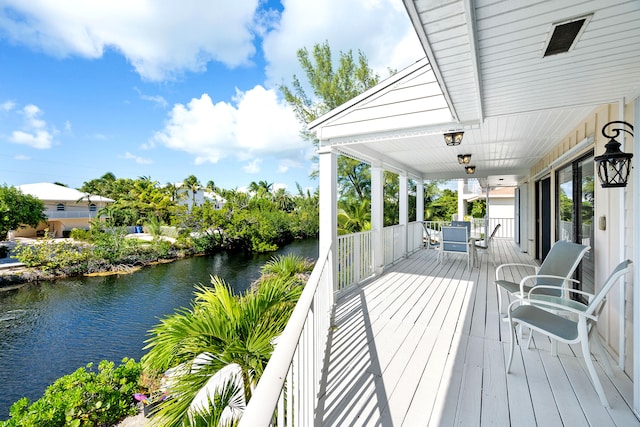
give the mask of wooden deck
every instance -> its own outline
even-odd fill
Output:
[[[330,340],[329,370],[324,382],[325,388],[319,408],[325,426],[537,426],[640,426],[630,407],[632,400],[632,381],[614,365],[610,376],[597,364],[600,377],[612,408],[608,410],[602,406],[586,372],[579,347],[559,345],[559,357],[551,357],[549,339],[534,334],[531,349],[517,347],[511,373],[505,375],[505,362],[508,356],[509,340],[508,324],[498,317],[496,289],[493,283],[495,266],[505,262],[534,262],[527,254],[522,254],[510,240],[495,239],[492,260],[486,255],[480,255],[480,265],[469,270],[464,256],[451,256],[441,264],[436,261],[436,250],[422,250],[391,267],[381,277],[342,296],[336,306],[334,328]]]

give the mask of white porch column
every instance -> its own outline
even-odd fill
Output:
[[[416,221],[424,221],[424,182],[421,180],[417,180],[416,183]]]
[[[382,272],[384,265],[384,254],[383,229],[384,225],[383,202],[383,191],[384,187],[383,170],[381,166],[372,164],[371,167],[371,222],[372,236],[373,264],[375,273],[378,274]]]
[[[460,221],[464,220],[465,208],[464,210],[465,205],[463,195],[464,197],[464,186],[465,180],[460,179],[459,181],[458,179],[458,208],[457,213],[458,217],[457,220]]]
[[[336,266],[337,254],[337,155],[331,148],[325,147],[318,150],[319,158],[319,205],[320,209],[319,220],[319,253],[322,254],[325,250],[329,249],[329,266],[332,278],[331,282],[334,287],[333,292],[337,284],[337,270]]]
[[[404,256],[407,256],[408,252],[408,183],[408,178],[405,172],[399,175],[399,224],[403,226],[402,237],[403,241],[401,247],[403,248]]]
[[[640,227],[636,222],[632,228],[632,236],[633,276],[632,280],[633,290],[633,382],[633,408],[637,416],[640,414],[640,291],[637,286],[640,281],[640,245]],[[640,185],[640,168],[637,164],[640,153],[640,96],[634,100],[634,113],[633,124],[634,128],[633,149],[636,164],[632,170],[631,183],[633,191],[632,193],[633,215],[637,215],[640,210],[640,195],[638,189]]]

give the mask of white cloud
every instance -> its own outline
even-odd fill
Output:
[[[21,131],[15,131],[11,133],[10,141],[14,143],[26,145],[38,149],[49,149],[53,144],[53,138],[51,134],[45,131],[37,131],[33,133],[29,133]]]
[[[250,174],[254,174],[259,173],[261,169],[260,168],[261,159],[255,159],[243,167],[243,171]]]
[[[152,164],[153,160],[150,159],[137,156],[129,152],[126,152],[122,158],[127,159],[133,160],[138,164]]]
[[[31,160],[31,157],[24,155],[15,155],[14,158],[14,160],[22,161],[26,161]]]
[[[195,157],[196,164],[208,163],[216,163],[225,158],[234,158],[247,164],[246,169],[255,171],[259,166],[259,161],[271,156],[277,156],[280,162],[286,161],[290,164],[302,163],[312,156],[313,146],[299,137],[300,127],[292,110],[278,99],[275,91],[266,89],[261,86],[256,86],[247,92],[237,91],[232,103],[222,102],[214,103],[207,94],[193,99],[186,105],[176,104],[171,111],[164,129],[156,133],[149,143],[151,147],[157,142],[171,149],[187,152]]]
[[[168,105],[168,103],[165,98],[159,95],[147,95],[143,93],[142,92],[139,88],[135,87],[134,86],[134,90],[138,93],[139,97],[143,100],[152,102],[165,109]]]
[[[285,189],[285,191],[288,187],[288,185],[284,183],[274,183],[272,187],[274,192],[280,189]]]
[[[122,53],[143,78],[151,80],[164,80],[186,71],[203,71],[208,61],[216,60],[230,67],[248,64],[255,52],[253,24],[259,21],[261,26],[266,22],[256,12],[261,0],[228,1],[194,0],[187,2],[159,2],[151,0],[114,0],[106,2],[99,0],[71,0],[61,1],[39,0],[4,0],[0,12],[0,30],[14,42],[25,44],[59,57],[74,55],[90,58],[100,58],[106,49],[113,49]]]
[[[267,85],[290,84],[293,73],[302,81],[306,81],[306,77],[299,67],[296,53],[298,49],[306,47],[310,52],[316,43],[328,42],[332,50],[333,57],[337,60],[340,51],[346,52],[352,50],[355,58],[359,49],[366,55],[370,66],[384,79],[388,76],[388,68],[400,70],[422,58],[424,54],[401,0],[327,0],[319,1],[297,0],[282,0],[284,10],[278,26],[265,36],[263,49],[268,62],[267,71]]]
[[[9,140],[14,143],[26,145],[38,149],[48,149],[52,147],[55,130],[48,130],[45,121],[39,118],[42,112],[36,105],[30,104],[24,107],[21,112],[24,122],[23,130],[17,130],[12,132]]]
[[[4,103],[0,104],[0,109],[4,110],[5,111],[10,111],[14,109],[16,104],[12,101],[5,101]]]
[[[278,165],[277,171],[280,173],[286,173],[291,168],[301,168],[304,166],[301,162],[289,159],[281,159]]]

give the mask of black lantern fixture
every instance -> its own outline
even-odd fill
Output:
[[[602,129],[603,136],[610,139],[605,145],[606,152],[601,155],[593,158],[597,165],[598,174],[602,188],[621,187],[626,187],[631,167],[631,163],[632,153],[625,153],[620,150],[620,144],[616,139],[622,132],[626,132],[633,136],[633,126],[627,122],[621,121],[613,121],[604,125]],[[613,127],[607,132],[609,125],[620,125],[617,127]],[[627,125],[631,130],[625,129]]]
[[[471,159],[471,154],[461,154],[457,156],[459,165],[460,164],[469,164]]]
[[[460,144],[463,138],[464,132],[462,131],[457,131],[453,132],[445,133],[444,136],[445,143],[449,146],[456,146]]]
[[[474,174],[475,172],[476,167],[472,165],[468,166],[466,166],[465,169],[466,174]]]

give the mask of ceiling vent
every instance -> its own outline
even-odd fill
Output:
[[[553,24],[548,36],[543,57],[546,57],[570,51],[576,44],[590,20],[592,15],[582,17],[556,23]]]

